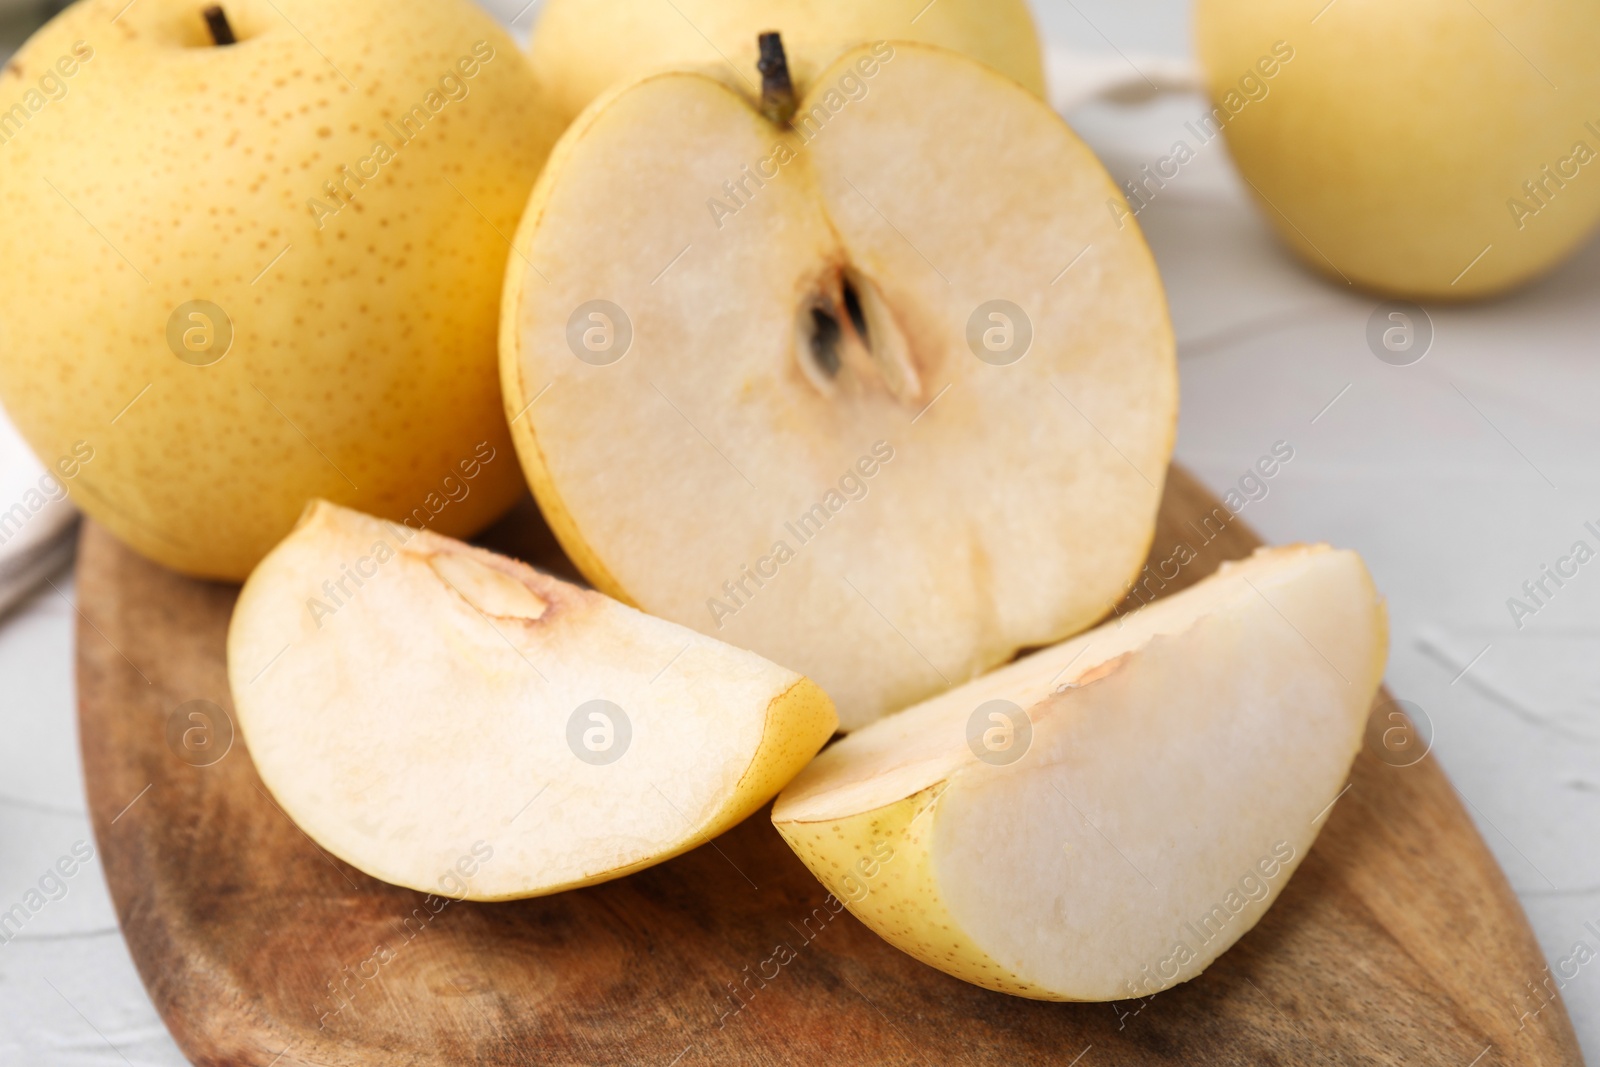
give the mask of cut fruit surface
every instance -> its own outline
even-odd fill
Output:
[[[1189,589],[857,732],[824,752],[778,797],[772,820],[803,861],[861,920],[901,950],[969,982],[1037,999],[1104,1000],[1146,996],[1197,975],[1259,920],[1308,851],[1354,759],[1386,659],[1387,615],[1358,555],[1321,546],[1262,550]]]
[[[1060,640],[1107,614],[1145,558],[1173,441],[1177,394],[1173,341],[1160,281],[1138,228],[1107,208],[1121,196],[1093,155],[1040,100],[974,61],[926,45],[891,43],[851,51],[805,87],[792,127],[774,126],[738,88],[693,72],[654,75],[602,97],[565,134],[531,199],[506,287],[501,368],[516,447],[543,510],[574,561],[597,586],[644,609],[795,666],[833,694],[847,730],[973,677],[1024,649]]]
[[[319,502],[256,570],[240,595],[229,633],[229,670],[237,717],[260,776],[289,816],[319,845],[376,878],[421,890],[480,901],[528,897],[615,878],[700,845],[758,809],[813,756],[837,726],[830,700],[814,683],[784,668],[484,550]]]

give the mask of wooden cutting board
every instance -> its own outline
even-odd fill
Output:
[[[1314,849],[1263,922],[1197,980],[1144,1001],[1071,1005],[1032,1002],[982,990],[921,965],[884,943],[846,913],[819,924],[826,895],[760,813],[714,843],[652,870],[599,887],[513,904],[446,903],[378,882],[321,852],[270,800],[238,737],[224,753],[231,710],[223,647],[236,588],[185,579],[141,559],[89,523],[78,560],[80,722],[92,819],[122,928],[145,985],[180,1046],[197,1065],[719,1064],[1136,1065],[1440,1064],[1455,1067],[1581,1065],[1564,1009],[1534,995],[1546,967],[1515,898],[1433,758],[1410,764],[1421,742],[1379,702],[1364,750]],[[1180,540],[1200,553],[1166,591],[1188,584],[1258,543],[1237,519],[1207,540],[1226,512],[1184,472],[1173,469],[1153,558],[1166,559]],[[547,568],[571,573],[529,504],[485,539]]]

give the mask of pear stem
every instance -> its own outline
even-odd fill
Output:
[[[756,67],[763,76],[761,112],[767,119],[781,126],[789,125],[797,109],[793,84],[780,32],[767,32],[759,35],[760,58]]]
[[[237,38],[231,26],[223,9],[219,4],[207,8],[202,12],[214,42],[218,46],[229,46],[237,43]]]

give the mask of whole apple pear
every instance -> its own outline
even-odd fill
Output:
[[[537,24],[532,46],[533,66],[564,120],[569,121],[604,90],[660,68],[694,66],[742,80],[753,96],[761,89],[755,79],[758,35],[781,30],[794,80],[805,84],[844,51],[865,41],[902,40],[933,44],[968,55],[1023,85],[1039,97],[1045,93],[1042,53],[1026,0],[805,0],[651,0],[548,0]]]
[[[0,74],[0,263],[0,398],[25,437],[85,511],[156,562],[199,576],[239,580],[290,530],[309,499],[322,497],[456,537],[484,527],[524,491],[499,398],[496,355],[499,296],[512,233],[557,132],[520,50],[471,0],[231,0],[211,11],[199,0],[83,0],[43,28]]]
[[[1341,282],[1414,299],[1463,299],[1501,292],[1549,270],[1587,238],[1600,213],[1600,4],[1501,0],[1333,0],[1196,0],[1197,47],[1208,77],[1214,112],[1236,164],[1281,236],[1308,263]]]

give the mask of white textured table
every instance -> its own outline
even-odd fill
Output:
[[[1221,492],[1281,440],[1295,455],[1243,516],[1270,541],[1324,540],[1361,550],[1389,599],[1394,630],[1389,685],[1432,720],[1437,752],[1515,886],[1553,966],[1582,942],[1600,953],[1600,595],[1600,560],[1584,568],[1518,630],[1505,603],[1580,538],[1600,547],[1600,476],[1600,243],[1540,285],[1490,306],[1430,309],[1435,336],[1427,357],[1408,368],[1386,365],[1368,349],[1365,327],[1377,301],[1307,274],[1283,252],[1242,195],[1219,142],[1203,149],[1140,215],[1168,283],[1182,359],[1184,398],[1178,457]],[[146,996],[118,933],[97,861],[79,869],[17,939],[0,946],[0,1064],[39,1065],[182,1064]],[[72,678],[72,585],[66,573],[0,624],[0,909],[16,903],[79,842],[91,842],[76,744]],[[1181,54],[1186,38],[1178,0],[1125,13],[1110,2],[1040,4],[1051,36],[1106,55]],[[1202,106],[1197,98],[1179,97],[1132,110],[1094,104],[1072,118],[1118,176],[1164,156]],[[1585,1049],[1600,1056],[1599,956],[1563,980],[1564,995]],[[1511,1019],[1538,1006],[1530,987],[1545,975],[1506,975],[1502,995]]]

